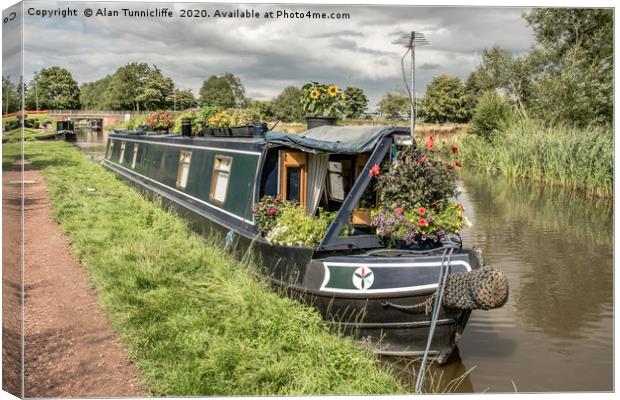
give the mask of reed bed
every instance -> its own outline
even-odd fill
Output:
[[[579,128],[567,126],[547,126],[543,123],[532,121],[521,121],[510,126],[506,131],[499,134],[490,142],[478,137],[470,136],[461,141],[462,158],[470,165],[476,165],[488,171],[499,171],[509,176],[536,180],[581,191],[592,197],[611,197],[613,193],[613,132],[611,127],[595,127]]]

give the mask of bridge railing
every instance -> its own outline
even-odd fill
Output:
[[[143,115],[150,112],[148,111],[130,111],[116,110],[112,111],[90,110],[48,110],[48,115],[124,115],[129,114],[133,116],[136,115]]]

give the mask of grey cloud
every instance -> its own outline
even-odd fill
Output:
[[[362,33],[358,31],[348,30],[342,30],[340,31],[330,32],[308,36],[308,38],[325,38],[340,37],[344,36],[355,37],[362,37],[366,36]]]
[[[440,64],[430,63],[422,63],[424,64],[420,65],[419,69],[424,70],[432,70],[440,68]]]
[[[127,62],[135,61],[156,64],[181,87],[197,93],[203,80],[210,75],[231,72],[239,76],[250,95],[262,98],[273,97],[288,85],[300,85],[310,79],[363,87],[374,105],[387,90],[402,87],[400,72],[400,59],[403,49],[391,43],[397,35],[415,29],[424,31],[431,42],[430,46],[418,49],[416,54],[419,65],[416,86],[421,94],[434,75],[449,74],[465,78],[479,62],[483,48],[497,44],[511,51],[522,52],[533,44],[532,31],[521,17],[522,9],[498,8],[386,6],[275,5],[262,4],[242,5],[200,3],[190,6],[209,10],[220,9],[251,8],[261,11],[278,9],[350,12],[351,20],[234,20],[152,19],[100,18],[63,20],[27,18],[24,35],[25,69],[26,81],[41,67],[56,65],[68,68],[79,83],[100,79]],[[174,4],[158,3],[158,7],[187,8],[188,4]],[[119,3],[94,3],[97,7],[120,8]],[[122,7],[148,7],[149,3],[123,3]],[[80,10],[86,7],[85,3],[72,3]],[[45,8],[55,8],[54,2],[45,2]]]

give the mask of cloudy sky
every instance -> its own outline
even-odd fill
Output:
[[[249,97],[264,99],[272,98],[288,85],[301,85],[310,80],[363,87],[374,105],[386,91],[403,87],[400,66],[403,49],[391,43],[399,34],[413,30],[424,32],[432,44],[417,50],[417,94],[423,94],[426,84],[436,75],[447,74],[465,78],[479,62],[483,48],[498,45],[516,53],[525,52],[533,43],[532,31],[522,19],[523,8],[420,7],[409,6],[243,5],[195,3],[106,3],[26,2],[25,9],[51,10],[68,7],[77,9],[78,16],[44,18],[26,15],[24,22],[24,74],[27,82],[41,68],[57,65],[67,68],[79,83],[94,81],[114,72],[121,65],[134,61],[156,64],[183,89],[191,89],[197,94],[203,80],[213,74],[231,72],[240,77]],[[267,11],[311,11],[350,13],[349,20],[269,19],[253,19],[179,18],[180,9],[205,9],[211,16],[218,10],[254,10],[262,14]],[[136,18],[122,16],[122,8],[141,10],[157,8],[173,9],[175,18]],[[86,7],[94,9],[120,10],[121,17],[83,17]]]

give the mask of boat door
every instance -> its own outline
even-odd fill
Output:
[[[279,187],[280,197],[288,201],[298,202],[302,207],[306,207],[307,189],[307,154],[299,151],[281,151],[280,156],[280,172]]]

